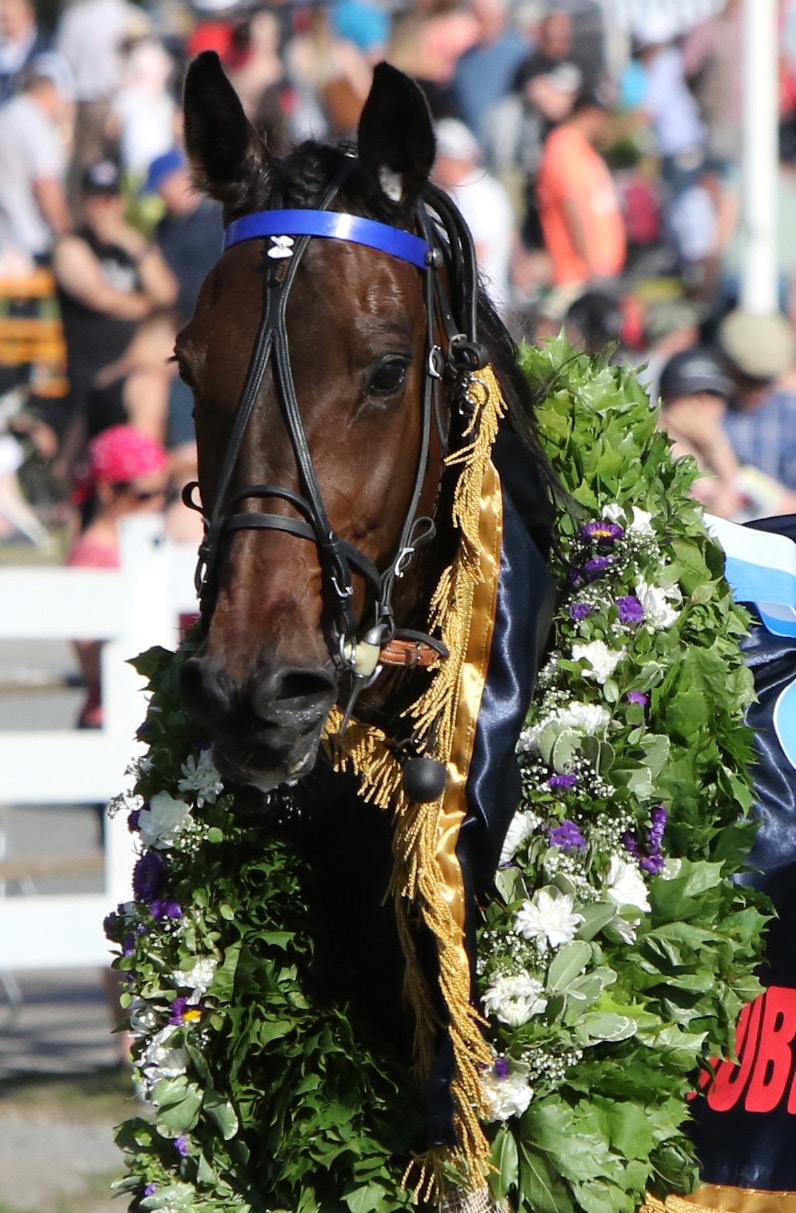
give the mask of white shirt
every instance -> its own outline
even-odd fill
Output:
[[[648,83],[644,108],[651,120],[659,154],[664,157],[675,156],[703,147],[705,140],[705,133],[699,114],[698,104],[685,79],[682,53],[675,47],[671,46],[660,49],[647,67]]]
[[[483,283],[492,302],[499,309],[510,302],[510,267],[513,242],[514,216],[507,192],[501,184],[484,169],[475,169],[472,174],[458,185],[447,191],[456,203],[469,227],[478,250],[478,265]]]
[[[53,237],[37,203],[33,189],[34,182],[41,179],[63,180],[65,169],[65,152],[59,133],[53,122],[31,97],[23,93],[0,107],[0,241],[21,249],[31,256],[47,252],[52,245]]]
[[[58,31],[57,49],[68,62],[74,77],[76,99],[80,101],[106,99],[112,96],[120,85],[122,70],[120,47],[125,38],[134,30],[141,31],[146,15],[126,0],[79,0],[63,14]]]

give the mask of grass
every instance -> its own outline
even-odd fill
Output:
[[[44,1076],[38,1073],[0,1081],[0,1110],[7,1108],[22,1111],[37,1111],[53,1119],[115,1124],[131,1115],[134,1107],[136,1115],[146,1114],[136,1104],[129,1075],[117,1066],[74,1077]],[[0,1204],[0,1213],[5,1212]]]
[[[35,1209],[8,1205],[0,1201],[0,1213],[123,1213],[124,1206],[117,1200],[111,1205],[114,1198],[110,1186],[120,1175],[117,1173],[99,1174],[87,1178],[86,1186],[80,1191],[69,1195],[56,1196],[45,1208],[39,1207]]]
[[[58,1160],[49,1157],[47,1149],[47,1123],[69,1123],[76,1126],[100,1125],[109,1128],[132,1115],[147,1115],[149,1111],[135,1101],[129,1074],[117,1066],[74,1076],[50,1076],[34,1073],[0,1081],[0,1114],[6,1112],[18,1117],[30,1117],[41,1140],[41,1167],[59,1166]],[[110,1185],[124,1173],[121,1153],[118,1167],[113,1171],[102,1170],[83,1177],[74,1192],[59,1192],[55,1183],[51,1195],[45,1200],[38,1200],[35,1209],[29,1205],[24,1190],[16,1194],[5,1190],[0,1202],[0,1213],[123,1213],[126,1206],[124,1198],[114,1200]]]

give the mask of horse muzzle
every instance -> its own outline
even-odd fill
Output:
[[[293,784],[308,773],[315,764],[324,723],[336,697],[336,684],[332,673],[321,667],[286,666],[269,669],[259,668],[242,682],[233,681],[217,661],[207,657],[189,659],[182,670],[182,688],[185,702],[198,728],[212,740],[214,761],[222,776],[232,782],[252,785],[265,792],[283,784]]]

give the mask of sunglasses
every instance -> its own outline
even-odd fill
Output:
[[[167,491],[165,487],[152,489],[136,489],[128,482],[118,482],[114,485],[114,489],[117,494],[123,494],[130,497],[137,502],[142,504],[165,496]]]

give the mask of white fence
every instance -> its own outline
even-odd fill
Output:
[[[154,644],[177,647],[179,614],[197,610],[193,586],[194,549],[162,542],[155,518],[137,518],[124,523],[120,571],[38,568],[0,568],[0,640],[103,639],[102,674],[104,720],[102,730],[0,732],[0,804],[27,805],[102,803],[125,789],[129,780],[123,772],[136,752],[134,734],[146,710],[141,680],[126,661]],[[97,894],[0,896],[0,971],[107,964],[110,950],[102,932],[103,917],[120,901],[129,900],[133,849],[123,815],[107,821],[103,893]]]

